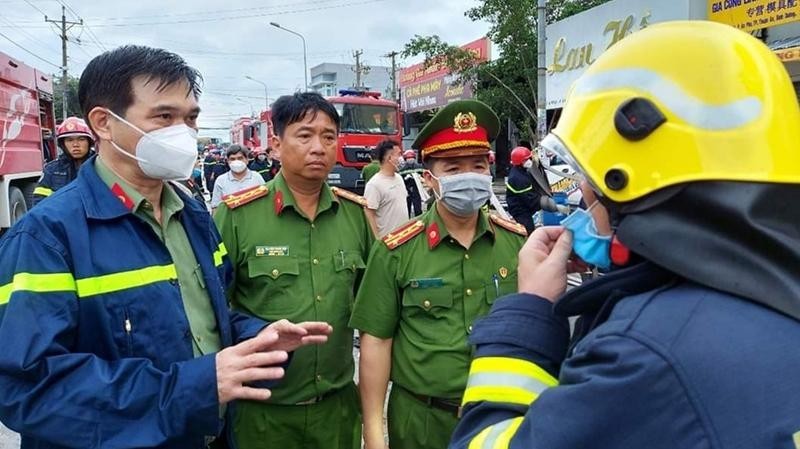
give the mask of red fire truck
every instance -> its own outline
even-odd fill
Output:
[[[370,162],[370,151],[382,140],[390,138],[400,143],[402,139],[402,119],[398,104],[392,101],[379,98],[381,93],[355,90],[341,90],[339,96],[327,98],[337,110],[341,118],[337,152],[336,165],[328,177],[328,184],[348,189],[359,194],[363,193],[364,183],[360,176],[361,169]],[[272,134],[271,110],[262,111],[258,121],[244,118],[236,120],[231,129],[231,142],[247,146],[252,149],[259,146],[267,147]]]
[[[0,232],[14,224],[31,207],[33,191],[42,173],[43,164],[57,157],[57,148],[54,138],[55,123],[53,105],[53,89],[52,80],[50,76],[0,52]]]
[[[252,150],[260,146],[262,141],[264,141],[260,136],[262,135],[261,130],[262,122],[253,118],[243,117],[234,121],[230,131],[231,144],[238,144],[246,147]]]

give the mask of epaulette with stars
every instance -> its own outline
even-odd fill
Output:
[[[490,220],[495,224],[507,230],[520,235],[527,238],[527,232],[526,228],[522,225],[516,222],[503,218],[498,215],[493,214],[489,214]]]
[[[362,207],[367,207],[367,200],[361,196],[344,189],[336,187],[331,187],[331,190],[336,197],[340,197],[348,200],[358,204]]]
[[[253,187],[231,194],[223,196],[222,201],[226,204],[229,209],[233,209],[249,203],[257,199],[266,196],[269,192],[267,185],[258,185],[260,186]]]
[[[382,240],[389,250],[393,250],[412,239],[415,236],[421,233],[425,227],[424,223],[420,220],[413,220],[388,233]]]

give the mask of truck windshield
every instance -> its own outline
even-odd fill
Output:
[[[386,134],[388,135],[397,133],[397,125],[396,121],[397,115],[395,108],[387,106],[381,106],[358,104],[348,104],[336,103],[335,106],[341,117],[341,133],[370,134]]]

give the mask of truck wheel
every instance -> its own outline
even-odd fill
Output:
[[[34,191],[38,183],[30,182],[22,185],[22,192],[25,199],[26,206],[29,211],[33,206],[33,199]]]
[[[17,186],[11,186],[9,190],[9,201],[10,219],[11,227],[22,218],[22,217],[28,210],[23,192]]]

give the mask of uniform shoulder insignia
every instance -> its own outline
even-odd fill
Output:
[[[415,236],[419,234],[424,230],[425,226],[421,220],[413,220],[388,233],[382,240],[389,250],[393,250],[412,239]]]
[[[269,188],[265,185],[258,185],[260,186],[253,187],[231,194],[223,196],[222,201],[226,204],[229,209],[233,209],[249,203],[259,198],[266,196],[269,192]]]
[[[490,218],[493,223],[507,230],[525,237],[528,235],[525,227],[522,225],[513,221],[506,219],[494,214],[489,214]]]
[[[333,192],[335,196],[343,198],[356,203],[363,207],[367,207],[367,200],[361,196],[344,189],[336,187],[331,187],[331,191]]]

